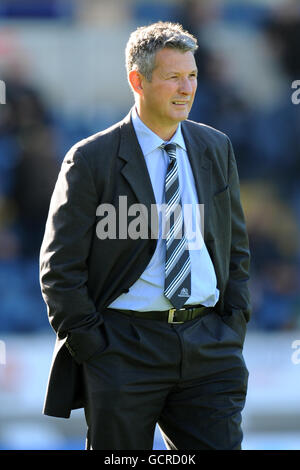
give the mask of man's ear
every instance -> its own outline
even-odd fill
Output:
[[[143,91],[142,76],[137,70],[131,70],[129,73],[128,78],[131,85],[133,89],[133,91],[137,93],[142,96],[143,95]]]

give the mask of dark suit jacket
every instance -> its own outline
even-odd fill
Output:
[[[82,395],[81,364],[97,351],[103,341],[100,326],[103,320],[101,311],[121,294],[127,292],[132,284],[138,279],[148,264],[155,250],[156,238],[101,240],[96,236],[96,225],[98,221],[96,210],[99,204],[108,203],[118,206],[120,196],[127,196],[127,204],[142,203],[150,210],[151,204],[155,204],[154,194],[144,158],[136,137],[130,113],[121,122],[76,144],[65,156],[52,198],[40,258],[40,278],[43,297],[48,307],[49,320],[57,336],[43,413],[54,416],[69,417],[71,409],[82,407]],[[195,180],[199,203],[205,204],[204,239],[215,269],[220,297],[215,309],[222,315],[226,312],[242,311],[248,322],[250,313],[249,295],[247,286],[249,266],[249,250],[244,218],[240,200],[238,174],[232,146],[226,135],[208,126],[187,120],[182,123],[182,130]]]

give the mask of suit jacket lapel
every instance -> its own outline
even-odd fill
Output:
[[[135,194],[138,201],[146,207],[146,215],[148,218],[148,224],[152,231],[153,235],[157,234],[155,231],[156,223],[151,228],[151,213],[157,217],[156,202],[150,178],[144,156],[135,133],[131,120],[131,110],[123,121],[123,125],[121,127],[121,138],[120,143],[119,156],[125,163],[121,171],[121,173],[132,189]]]
[[[157,212],[155,208],[156,202],[150,178],[144,157],[133,127],[131,120],[131,110],[123,121],[121,128],[121,138],[120,143],[119,156],[125,163],[121,171],[122,175],[127,181],[135,194],[138,201],[146,207],[148,220],[148,224],[152,231],[153,236],[157,236]],[[204,204],[204,219],[208,220],[210,196],[211,192],[211,160],[206,154],[207,147],[199,132],[199,128],[197,128],[197,133],[193,131],[192,125],[187,120],[182,123],[182,131],[195,181],[199,204]],[[151,224],[151,212],[156,217],[155,224]],[[205,239],[207,225],[204,220],[204,237]]]
[[[206,154],[207,144],[201,139],[201,135],[197,127],[197,133],[193,131],[192,125],[187,121],[182,122],[182,131],[194,177],[197,194],[198,196],[199,204],[204,204],[204,236],[206,239],[207,231],[207,225],[205,220],[208,220],[209,208],[211,189],[211,160]]]

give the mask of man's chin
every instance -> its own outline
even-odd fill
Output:
[[[190,109],[186,110],[187,109],[179,109],[174,112],[172,112],[172,117],[174,120],[175,121],[180,122],[188,118],[190,111]]]
[[[179,123],[187,119],[189,115],[189,113],[179,113],[175,116],[173,116],[173,119],[174,123]]]

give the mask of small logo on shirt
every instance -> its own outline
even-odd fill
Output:
[[[189,297],[189,293],[187,288],[182,288],[179,294],[177,295],[180,297]]]

